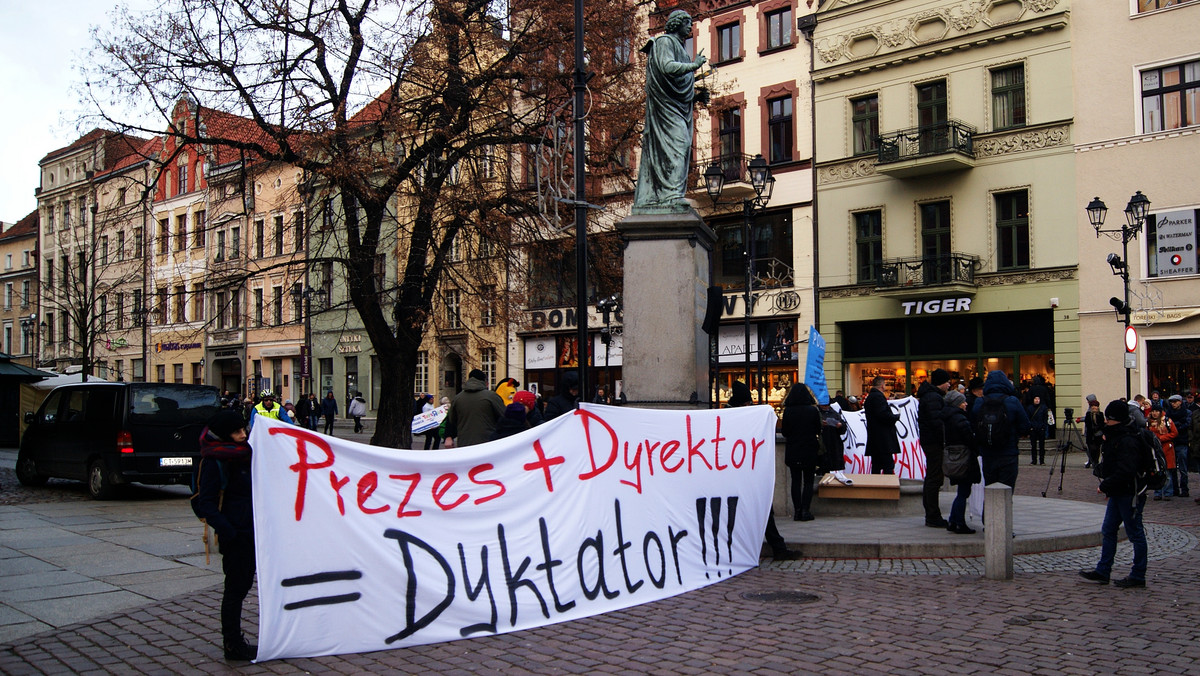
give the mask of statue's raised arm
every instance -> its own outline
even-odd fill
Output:
[[[696,99],[695,72],[708,62],[702,51],[693,59],[683,47],[692,30],[692,18],[684,10],[676,10],[669,15],[663,34],[648,42],[642,50],[648,55],[646,82],[646,111],[639,172],[633,207],[633,213],[668,213],[685,211],[690,207],[684,199],[694,127],[693,104]]]

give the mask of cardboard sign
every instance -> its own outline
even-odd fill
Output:
[[[445,418],[448,412],[449,404],[442,405],[431,410],[414,416],[412,422],[412,434],[423,433],[439,426]]]
[[[251,434],[260,611],[259,660],[370,651],[496,634],[580,618],[661,599],[727,579],[757,565],[773,492],[776,416],[768,406],[688,412],[585,405],[579,410],[509,438],[485,444],[435,452],[372,447],[264,419]]]

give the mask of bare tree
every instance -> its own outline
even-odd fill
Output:
[[[336,246],[320,248],[307,262],[313,269],[332,262],[344,278],[349,298],[381,363],[382,389],[375,445],[408,446],[416,353],[430,325],[437,291],[448,284],[476,285],[481,273],[469,274],[450,260],[455,245],[512,247],[553,233],[554,219],[538,218],[552,211],[538,201],[538,149],[552,146],[559,128],[550,126],[571,94],[571,7],[556,0],[531,0],[516,6],[485,0],[172,0],[154,14],[118,13],[115,28],[95,33],[96,48],[88,83],[101,116],[125,129],[139,128],[114,113],[109,101],[139,101],[162,121],[182,142],[235,149],[260,160],[288,163],[304,171],[311,221],[327,218],[337,234]],[[588,166],[596,182],[619,186],[628,169],[617,160],[630,146],[640,123],[641,88],[637,81],[638,9],[631,0],[587,2],[588,50],[590,56]],[[195,125],[170,125],[173,106],[184,95],[197,103]],[[392,247],[399,263],[392,289],[377,274],[378,255]],[[253,121],[253,129],[204,122],[204,111],[223,111]]]

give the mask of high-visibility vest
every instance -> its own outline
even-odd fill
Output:
[[[257,415],[279,420],[279,412],[280,408],[277,404],[269,410],[266,409],[261,402],[253,408],[255,409]]]

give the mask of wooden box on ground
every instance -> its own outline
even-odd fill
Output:
[[[846,474],[845,476],[852,481],[852,485],[847,486],[834,479],[832,474],[827,474],[820,480],[818,496],[823,499],[900,500],[900,478],[895,475],[871,474]]]

